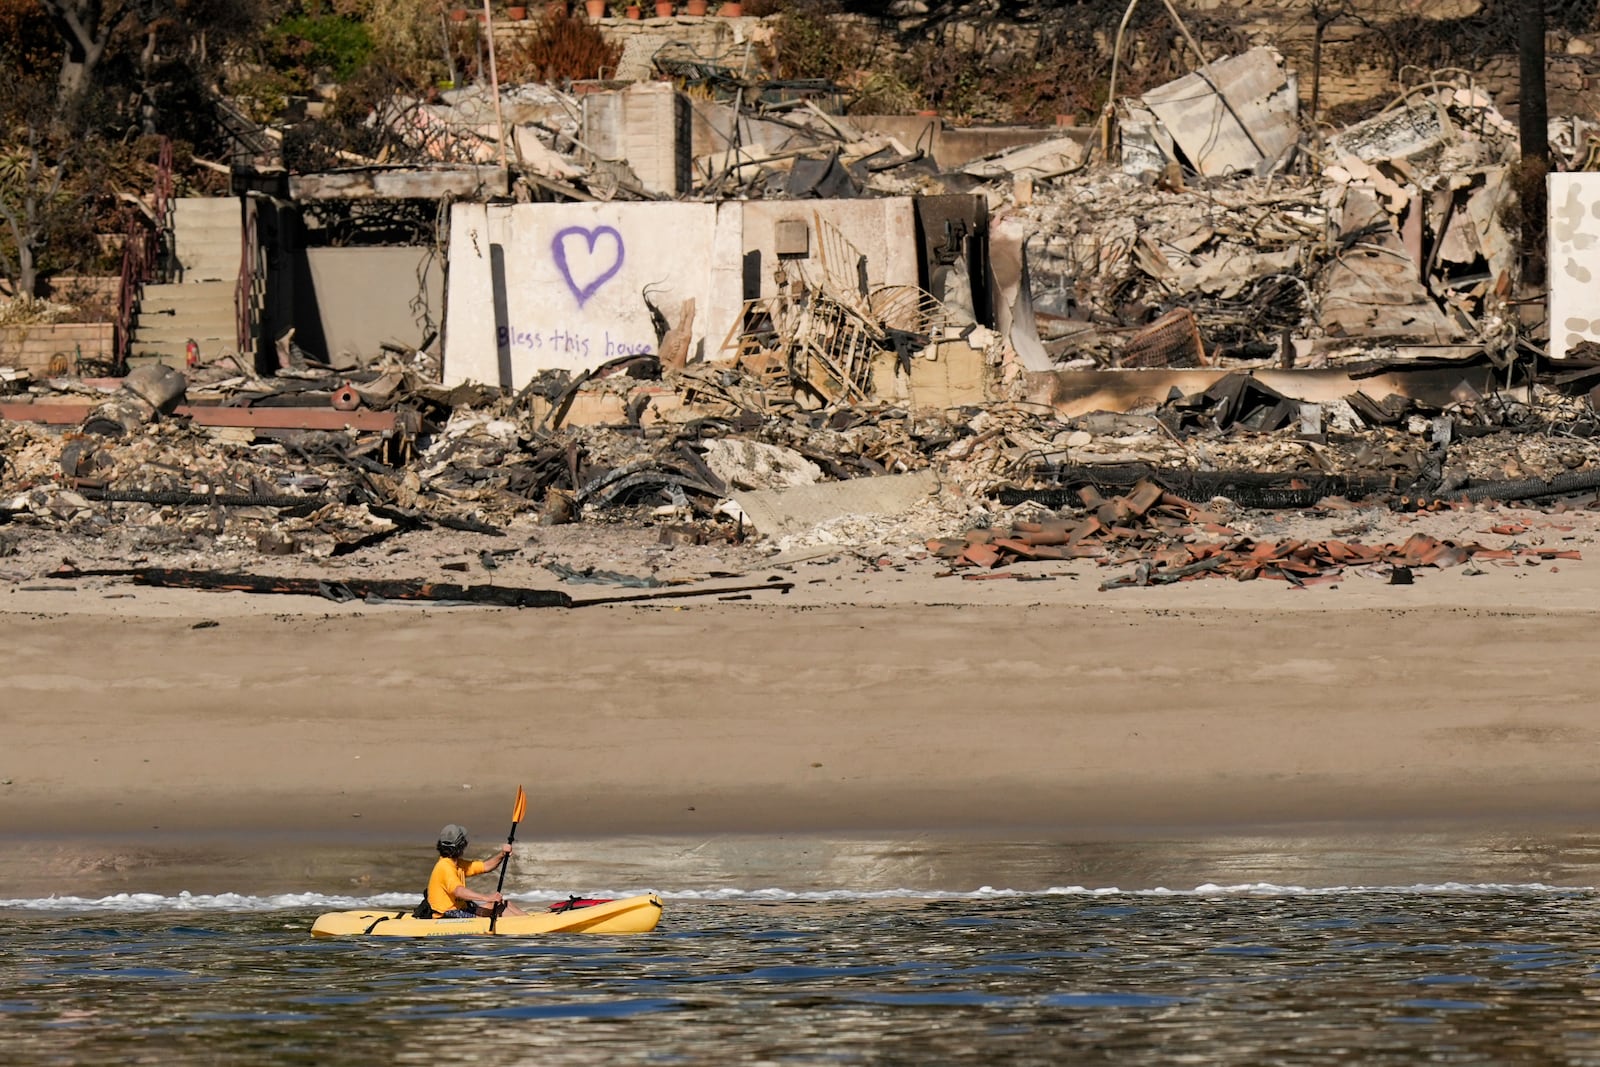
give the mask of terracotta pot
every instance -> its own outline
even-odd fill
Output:
[[[598,20],[605,17],[607,13],[607,0],[585,0],[586,12],[587,16],[592,20]]]
[[[506,16],[509,21],[521,21],[526,19],[527,15],[527,8],[524,6],[508,6],[506,9]]]
[[[742,16],[742,4],[735,2],[728,2],[721,5],[718,12],[721,17],[736,18]]]
[[[674,13],[674,4],[669,0],[658,0],[655,4],[655,13],[656,17],[661,18],[671,17]]]
[[[457,9],[449,10],[449,19],[454,22],[463,22],[467,20],[468,16],[468,12],[464,9]]]
[[[560,2],[550,2],[545,5],[545,9],[546,17],[550,19],[559,19],[566,18],[569,13],[569,4],[564,0]]]
[[[707,0],[686,0],[685,8],[685,12],[688,16],[699,17],[705,16],[707,12]]]
[[[625,11],[625,17],[630,20],[640,20],[642,16],[641,8],[637,5],[629,5]]]

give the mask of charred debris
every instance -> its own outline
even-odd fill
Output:
[[[408,530],[445,529],[496,539],[518,524],[649,523],[666,544],[767,542],[776,551],[811,544],[921,543],[953,573],[993,575],[1013,561],[1088,558],[1134,568],[1108,588],[1212,576],[1318,582],[1352,567],[1466,566],[1528,552],[1414,538],[1402,544],[1363,545],[1358,523],[1339,538],[1258,543],[1229,524],[1235,509],[1442,509],[1495,501],[1589,507],[1600,497],[1592,387],[1600,383],[1600,346],[1580,345],[1551,360],[1541,295],[1528,296],[1515,213],[1516,132],[1483,91],[1448,77],[1427,80],[1375,118],[1332,133],[1302,128],[1293,75],[1273,51],[1258,48],[1121,103],[1106,130],[1041,131],[1024,143],[951,165],[931,149],[824,110],[826,87],[763,84],[665,49],[653,67],[698,93],[702,115],[724,143],[663,186],[617,150],[596,145],[579,99],[545,85],[505,91],[515,134],[481,92],[404,105],[390,118],[430,157],[480,167],[509,151],[506,202],[805,200],[835,261],[812,271],[781,260],[776,294],[745,302],[728,333],[692,352],[675,321],[660,313],[655,349],[494,385],[446,380],[436,337],[337,369],[282,340],[265,372],[248,354],[177,369],[157,362],[105,380],[0,371],[0,556],[38,529],[86,539],[128,537],[142,555],[213,550],[236,560],[332,558],[372,550]],[[848,241],[829,233],[828,204],[854,198],[979,196],[984,228],[937,235],[925,286],[864,286]],[[433,579],[367,590],[141,566],[141,582],[428,599]],[[439,585],[440,597],[505,604],[571,604],[539,593]],[[1579,170],[1591,152],[1587,126],[1557,123],[1564,166]]]

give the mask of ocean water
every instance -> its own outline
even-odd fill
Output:
[[[321,910],[410,905],[415,893],[124,891],[5,899],[8,935],[0,942],[0,1032],[7,1064],[1600,1064],[1600,897],[1585,884],[1556,884],[1538,880],[1335,882],[1341,871],[1435,869],[1455,855],[1468,874],[1556,871],[1563,883],[1580,881],[1595,842],[1435,838],[1390,848],[1375,861],[1373,844],[1264,841],[1196,844],[1191,863],[1221,868],[1289,867],[1314,878],[1168,884],[815,885],[827,879],[795,871],[793,885],[650,884],[572,887],[609,896],[654,889],[663,895],[664,919],[654,934],[608,937],[312,940],[309,925]],[[1138,846],[1020,845],[1008,874],[1035,869],[1057,847],[1075,866],[1153,857]],[[525,903],[564,894],[532,885],[515,895]],[[1167,842],[1157,854],[1173,860],[1187,853]]]

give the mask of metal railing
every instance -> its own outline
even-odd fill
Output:
[[[144,284],[157,279],[163,273],[162,256],[168,228],[167,219],[174,189],[171,141],[164,137],[160,145],[149,218],[138,212],[129,213],[124,235],[123,254],[119,280],[118,301],[114,340],[114,374],[126,373],[128,359],[131,353],[132,330]]]

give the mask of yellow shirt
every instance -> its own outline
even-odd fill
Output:
[[[455,891],[465,885],[465,878],[486,872],[489,868],[481,861],[467,861],[440,856],[432,871],[427,888],[427,899],[436,916],[450,910],[466,906],[455,897]]]

